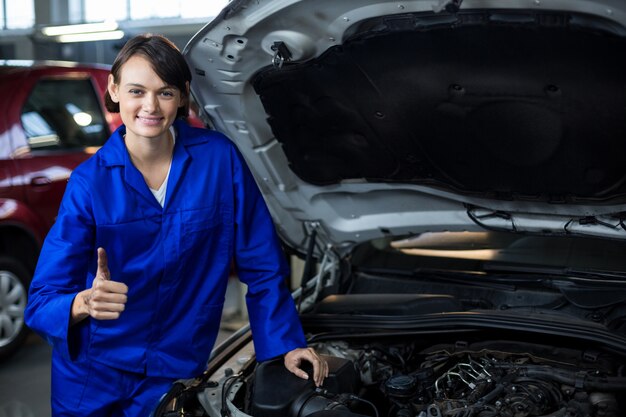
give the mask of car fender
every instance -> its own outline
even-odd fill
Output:
[[[7,198],[0,198],[0,235],[9,226],[20,228],[30,235],[37,244],[40,247],[47,232],[44,221],[38,216],[25,204],[18,200]]]

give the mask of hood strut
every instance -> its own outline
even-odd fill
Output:
[[[305,287],[308,282],[312,277],[312,273],[313,269],[314,259],[313,255],[316,242],[318,223],[312,224],[312,228],[311,232],[309,236],[309,240],[305,262],[302,279],[301,280],[301,286]]]
[[[301,304],[303,299],[305,295],[305,291],[306,285],[312,277],[313,266],[314,264],[314,259],[313,255],[315,247],[317,234],[317,229],[319,225],[317,222],[311,222],[310,225],[310,233],[307,238],[309,239],[305,263],[301,280],[301,290],[298,307],[298,310],[301,311]]]
[[[316,302],[324,287],[329,287],[335,284],[338,278],[340,259],[332,244],[327,243],[322,251],[321,261],[318,268],[316,268],[316,258],[314,256],[316,245],[323,244],[324,238],[324,231],[319,222],[305,222],[308,239],[308,245],[304,268],[300,288],[295,291],[294,295],[298,300],[298,311],[301,312],[306,310]],[[322,237],[318,240],[318,234]]]

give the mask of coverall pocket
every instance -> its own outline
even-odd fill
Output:
[[[212,207],[195,209],[182,212],[182,218],[183,232],[184,234],[195,233],[219,226],[222,222],[219,207],[214,206]]]
[[[229,227],[218,207],[213,207],[189,210],[182,213],[182,239],[181,243],[182,253],[193,258],[197,256],[205,257],[207,253],[213,256],[228,256],[229,246]]]

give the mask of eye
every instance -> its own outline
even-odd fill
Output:
[[[129,93],[133,95],[138,95],[142,93],[142,91],[138,89],[131,89],[130,88]]]
[[[161,94],[166,97],[174,97],[174,93],[173,91],[165,90],[167,91],[162,91]]]

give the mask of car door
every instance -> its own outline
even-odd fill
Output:
[[[14,110],[16,103],[20,103],[24,100],[17,93],[20,89],[23,78],[22,74],[7,67],[0,67],[0,90],[3,94],[0,100],[0,203],[3,208],[8,200],[14,198],[14,190],[12,187],[13,182],[12,178],[15,174],[15,169],[13,159],[19,146],[14,143],[13,135],[14,125]],[[8,217],[5,212],[0,207],[0,220]]]

